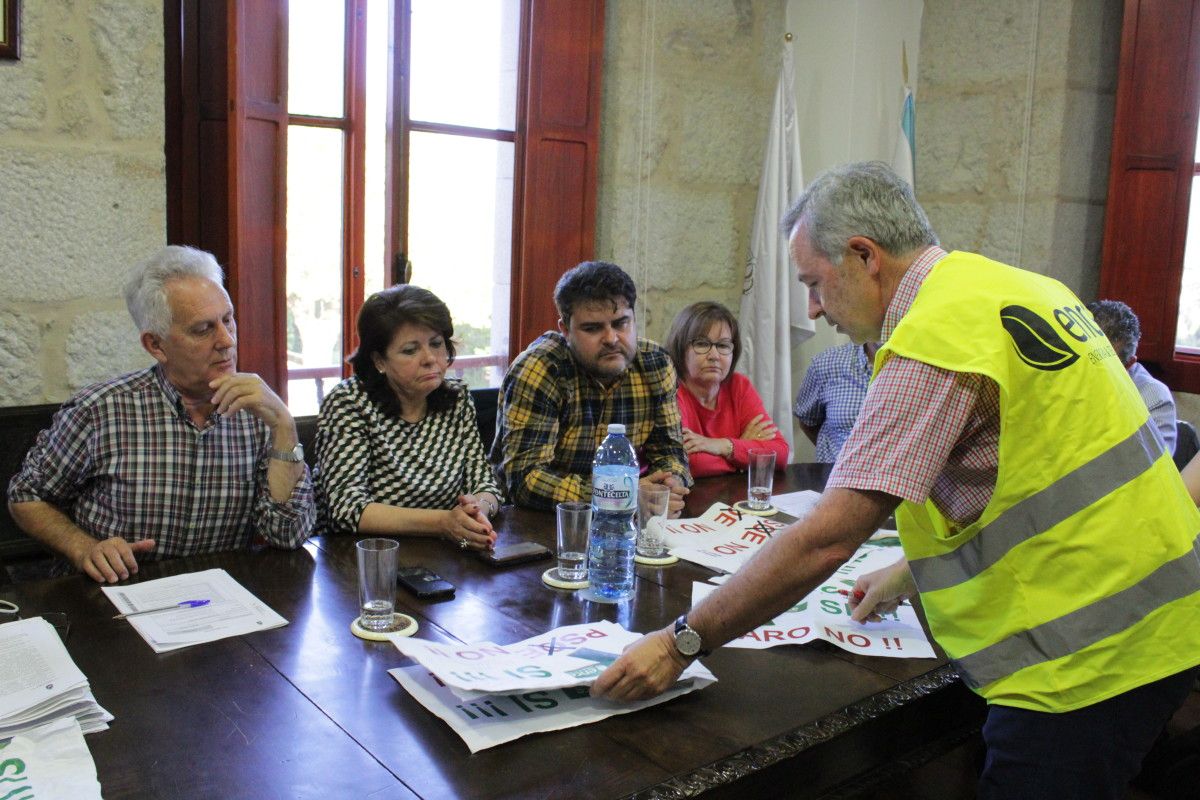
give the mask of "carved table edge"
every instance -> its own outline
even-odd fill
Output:
[[[685,774],[675,776],[657,785],[629,795],[625,800],[675,800],[696,797],[707,791],[727,785],[838,736],[864,723],[880,717],[911,701],[941,690],[960,679],[958,674],[949,663],[850,705],[810,723]]]

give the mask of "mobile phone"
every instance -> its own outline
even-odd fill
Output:
[[[397,569],[397,583],[421,599],[436,599],[453,597],[455,590],[455,586],[427,568],[426,567],[401,567]]]
[[[539,543],[528,541],[518,541],[510,543],[501,544],[491,550],[481,551],[480,555],[486,562],[495,566],[506,566],[550,557],[553,552]]]

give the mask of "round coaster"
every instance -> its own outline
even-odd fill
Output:
[[[773,516],[780,512],[775,507],[771,506],[764,510],[750,509],[746,501],[739,501],[734,504],[735,508],[747,514],[758,516]]]
[[[397,612],[393,614],[393,625],[391,630],[385,631],[372,631],[362,628],[358,617],[353,620],[350,627],[352,633],[359,638],[372,641],[388,641],[395,637],[408,637],[416,633],[418,629],[418,623],[414,618],[408,615]]]
[[[648,566],[668,566],[679,562],[679,557],[670,554],[660,558],[653,558],[635,554],[634,560],[636,563]]]
[[[568,581],[559,577],[557,567],[552,567],[544,572],[542,576],[542,581],[548,586],[559,589],[574,590],[587,588],[590,584],[587,580],[577,581]]]

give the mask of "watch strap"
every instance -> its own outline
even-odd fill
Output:
[[[302,444],[298,443],[290,450],[280,450],[270,449],[270,458],[281,461],[292,463],[301,463],[304,459],[304,452]]]

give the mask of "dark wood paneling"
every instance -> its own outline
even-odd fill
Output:
[[[1138,355],[1177,390],[1200,392],[1200,361],[1175,354],[1177,320],[1195,152],[1200,60],[1200,0],[1126,0],[1124,15],[1100,282],[1100,296],[1127,301],[1140,318],[1143,335]]]
[[[517,149],[523,177],[517,192],[517,230],[514,237],[515,263],[509,352],[517,353],[541,333],[554,327],[553,288],[561,274],[580,261],[592,258],[594,249],[604,6],[603,0],[531,0],[527,84],[524,98],[525,118]]]
[[[284,0],[230,0],[228,11],[229,50],[227,64],[231,100],[228,127],[228,159],[230,247],[229,267],[229,291],[239,315],[239,370],[257,373],[286,400],[286,142],[287,128],[286,105],[286,5]]]

